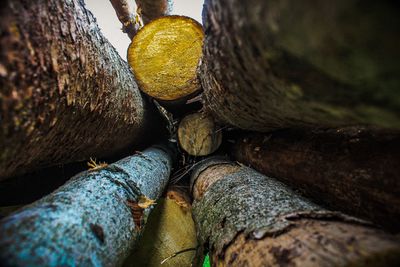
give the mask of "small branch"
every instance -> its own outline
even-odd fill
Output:
[[[166,258],[162,261],[161,262],[160,264],[162,265],[163,264],[169,260],[175,257],[180,254],[187,252],[196,250],[196,248],[188,248],[183,250],[182,250],[175,253],[174,253],[168,257]]]
[[[135,0],[137,7],[141,10],[141,14],[144,25],[145,24],[156,18],[163,16],[168,15],[172,12],[172,0],[155,0],[151,1],[141,0]]]
[[[135,16],[131,13],[131,9],[128,3],[128,0],[110,0],[111,3],[117,15],[119,20],[122,24],[122,29],[125,34],[126,32],[130,39],[132,39],[137,32],[139,28],[139,24],[135,18]]]

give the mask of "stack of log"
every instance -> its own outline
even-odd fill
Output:
[[[400,185],[400,63],[399,6],[392,1],[339,0],[332,3],[325,1],[205,0],[202,25],[188,17],[171,15],[172,0],[136,1],[138,8],[134,15],[127,0],[110,0],[122,25],[122,29],[132,41],[125,62],[101,33],[94,19],[82,0],[63,1],[6,0],[0,8],[0,206],[0,266],[201,266],[207,253],[213,266],[400,266]],[[82,162],[87,162],[89,169],[84,170]]]

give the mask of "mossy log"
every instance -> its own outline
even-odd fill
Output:
[[[206,0],[203,12],[203,24],[206,35],[204,43],[203,57],[199,75],[204,92],[203,97],[204,104],[219,120],[243,129],[254,130],[266,132],[272,129],[322,126],[333,127],[355,125],[375,125],[380,127],[400,129],[400,65],[397,61],[400,57],[400,27],[399,5],[394,1],[380,1],[342,0],[331,2],[320,0],[294,1],[243,0]]]
[[[281,131],[269,135],[255,134],[242,135],[233,147],[233,155],[236,160],[249,165],[266,175],[274,177],[288,184],[305,195],[333,208],[357,216],[369,219],[375,223],[395,232],[400,231],[400,136],[395,133],[386,133],[363,128],[354,127],[331,130],[300,131],[292,130]]]
[[[372,227],[367,223],[340,213],[328,211],[297,195],[286,186],[278,181],[263,175],[250,168],[226,161],[212,158],[198,165],[191,178],[194,201],[193,206],[193,214],[198,233],[199,242],[208,251],[213,266],[397,266],[400,262],[400,241],[396,238]]]
[[[175,186],[168,189],[165,197],[160,199],[150,215],[143,235],[137,247],[124,263],[124,267],[135,266],[145,266],[149,267],[162,265],[167,267],[190,266],[194,258],[197,245],[196,233],[194,224],[191,213],[191,203],[188,190]]]
[[[210,154],[214,152],[218,149],[221,144],[222,140],[222,131],[218,127],[213,118],[209,115],[202,113],[194,113],[186,116],[182,119],[178,127],[178,140],[181,148],[185,151],[190,155],[195,156],[205,156]]]
[[[178,101],[193,95],[200,90],[200,84],[197,78],[197,68],[200,62],[204,33],[201,25],[196,21],[190,18],[181,16],[165,16],[152,21],[146,25],[136,34],[131,43],[128,50],[128,61],[132,69],[142,91],[158,100],[171,101]]]
[[[86,10],[82,0],[62,1],[51,0],[49,1],[29,0],[13,1],[9,0],[2,3],[0,11],[0,115],[1,119],[0,134],[0,179],[17,175],[55,164],[86,160],[90,157],[98,157],[110,156],[134,145],[139,140],[143,144],[143,132],[147,127],[144,123],[150,121],[150,107],[142,97],[128,65],[120,57],[116,51],[102,35],[91,13]],[[157,126],[156,120],[152,120],[152,125]]]
[[[173,6],[173,0],[150,0],[152,1],[144,0],[135,0],[138,10],[140,10],[140,15],[142,20],[144,24],[146,24],[153,20],[162,16],[164,16],[168,15],[172,12]]]
[[[172,163],[171,153],[163,147],[154,146],[137,155],[125,158],[113,164],[104,167],[83,172],[77,175],[53,193],[14,213],[0,221],[0,262],[5,266],[120,266],[137,241],[143,229],[150,211],[152,200],[156,200],[162,193],[168,181]]]

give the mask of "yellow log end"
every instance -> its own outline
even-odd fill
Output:
[[[196,21],[190,18],[181,16],[166,16],[155,20],[144,26],[136,35],[133,39],[128,49],[128,61],[140,86],[140,89],[152,97],[162,100],[175,100],[189,95],[200,89],[200,85],[196,73],[201,58],[204,33],[201,25]]]

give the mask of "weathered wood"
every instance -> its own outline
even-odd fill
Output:
[[[328,211],[297,195],[283,184],[274,179],[263,175],[249,168],[228,161],[212,159],[202,162],[192,174],[192,183],[194,200],[193,207],[193,214],[197,229],[200,244],[210,251],[210,256],[213,266],[363,266],[395,266],[400,263],[400,244],[399,240],[357,219],[335,212]]]
[[[168,181],[172,163],[171,153],[163,147],[152,147],[139,154],[125,158],[115,163],[98,170],[91,170],[78,174],[62,187],[46,197],[22,209],[0,221],[0,262],[6,266],[120,266],[139,237],[152,207],[138,209],[139,200],[145,198],[155,200],[161,195]]]
[[[129,4],[128,0],[110,0],[111,3],[114,9],[119,20],[122,24],[122,31],[127,34],[130,39],[134,37],[138,30],[140,26],[140,22],[136,20],[135,15],[133,15],[131,7]]]
[[[124,263],[124,267],[133,266],[161,266],[171,267],[180,266],[191,266],[197,245],[196,233],[194,223],[191,214],[191,204],[188,190],[184,190],[178,186],[169,188],[165,198],[160,198],[157,204],[149,217],[145,230],[139,244],[135,250]],[[174,257],[171,257],[175,254],[178,254]]]
[[[173,0],[150,0],[152,1],[146,0],[135,0],[137,6],[140,11],[140,13],[143,23],[146,24],[155,19],[159,17],[164,16],[171,14],[173,7]]]
[[[186,116],[182,119],[179,125],[177,133],[180,146],[185,151],[190,155],[195,156],[205,156],[210,154],[214,152],[218,149],[221,144],[222,140],[222,131],[218,127],[213,118],[213,117],[203,113],[194,113]]]
[[[280,131],[269,135],[255,134],[248,134],[238,138],[236,143],[233,147],[233,155],[235,159],[243,163],[248,164],[266,175],[274,177],[290,185],[297,190],[321,203],[353,215],[366,218],[393,231],[400,231],[400,167],[399,163],[400,155],[400,136],[395,133],[386,133],[358,127],[332,130],[297,131],[293,130]]]
[[[238,0],[206,0],[203,12],[203,25],[206,33],[201,68],[199,76],[204,90],[204,104],[220,121],[245,129],[263,131],[280,128],[325,126],[332,127],[365,124],[400,129],[400,65],[397,61],[400,57],[400,28],[399,5],[394,1],[376,1],[342,0],[331,2],[320,0],[294,1]]]
[[[0,14],[0,113],[1,120],[0,135],[0,179],[29,172],[36,168],[40,168],[61,163],[86,160],[90,157],[98,158],[117,153],[123,149],[131,147],[140,138],[140,134],[146,129],[145,121],[150,122],[149,109],[141,95],[128,65],[120,57],[113,47],[102,35],[91,13],[86,10],[82,0],[60,1],[21,0],[15,1],[8,0],[2,3]],[[152,120],[153,125],[158,125]]]
[[[128,61],[132,69],[142,91],[151,96],[159,100],[174,101],[190,96],[200,90],[200,84],[197,78],[197,68],[200,62],[204,33],[201,25],[196,21],[190,18],[182,16],[167,16],[152,21],[146,25],[136,34],[129,47],[128,52]]]

